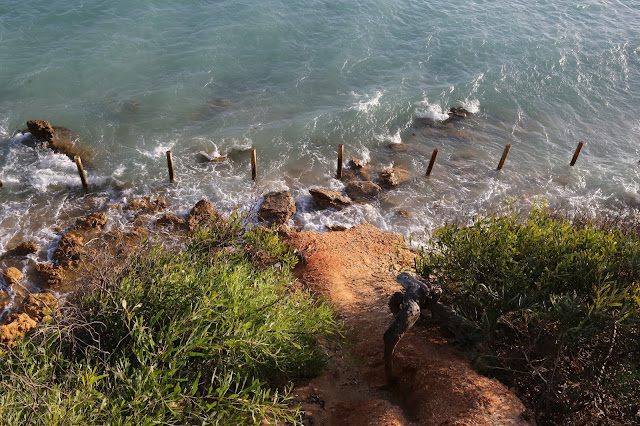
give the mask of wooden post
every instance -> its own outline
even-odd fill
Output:
[[[173,183],[175,182],[174,167],[172,158],[172,154],[170,150],[169,149],[166,153],[168,167],[169,177],[170,182]]]
[[[255,147],[252,146],[250,150],[251,152],[251,158],[252,176],[252,180],[256,182],[257,176],[257,162],[256,151]]]
[[[570,166],[574,166],[577,160],[584,143],[583,141],[580,141],[574,153],[573,157],[571,161]]]
[[[84,169],[83,168],[82,162],[80,157],[78,156],[74,156],[74,160],[76,164],[77,168],[82,184],[82,185],[85,189],[89,186],[88,185]]]
[[[2,187],[3,183],[2,185],[2,181],[0,178],[0,187]]]
[[[507,144],[504,150],[498,166],[496,170],[499,171],[503,168],[504,163],[510,150],[511,146],[510,142],[509,144]]]
[[[337,179],[341,179],[342,178],[343,164],[343,144],[339,144],[338,149],[337,171]]]
[[[428,167],[426,174],[427,177],[429,177],[432,171],[433,167],[435,163],[438,152],[438,150],[436,147],[433,151]]]

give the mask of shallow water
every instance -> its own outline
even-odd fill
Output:
[[[252,206],[266,190],[290,189],[300,209],[293,223],[306,229],[323,230],[326,224],[353,224],[368,220],[380,228],[425,240],[433,227],[449,220],[494,210],[508,202],[523,208],[538,198],[571,209],[637,208],[640,171],[638,100],[640,96],[640,1],[437,1],[428,3],[394,0],[336,1],[220,1],[212,2],[31,0],[4,2],[0,9],[0,166],[0,251],[31,238],[44,247],[37,259],[46,260],[60,231],[79,212],[150,192],[165,198],[177,212],[184,212],[200,198],[209,198],[223,213]],[[345,155],[366,159],[377,172],[390,165],[409,168],[411,181],[384,193],[378,201],[337,212],[316,211],[307,190],[312,187],[344,188],[335,178],[337,144],[345,144]],[[95,162],[86,165],[90,188],[83,192],[73,163],[64,156],[37,149],[28,136],[15,136],[28,119],[43,119],[72,130],[97,153]],[[259,181],[251,183],[249,155],[240,152],[221,163],[199,163],[197,153],[222,154],[254,145],[258,151]],[[463,106],[476,114],[449,127],[441,125],[450,106]],[[172,149],[178,182],[168,184],[165,151]],[[440,150],[431,178],[423,177],[433,148]],[[502,172],[494,171],[506,143],[513,145]],[[579,139],[586,143],[575,168],[568,165]],[[396,152],[387,145],[400,142],[410,145],[410,151]]]

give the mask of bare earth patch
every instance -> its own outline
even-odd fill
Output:
[[[401,237],[383,232],[366,223],[342,232],[306,232],[290,235],[291,242],[306,258],[295,270],[302,285],[333,303],[339,316],[345,322],[347,346],[332,350],[332,362],[328,371],[296,388],[299,403],[305,411],[307,424],[326,425],[527,425],[525,408],[521,401],[501,383],[478,374],[464,357],[440,331],[436,324],[429,321],[419,321],[397,346],[394,368],[398,380],[390,386],[385,383],[382,335],[393,319],[386,302],[393,293],[402,289],[395,279],[400,266],[409,267],[414,254],[402,247]]]

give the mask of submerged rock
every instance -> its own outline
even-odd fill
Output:
[[[409,180],[409,174],[408,170],[401,168],[398,167],[394,168],[389,168],[382,171],[381,176],[381,182],[382,186],[389,187],[394,187]]]
[[[347,185],[346,190],[347,195],[355,202],[359,202],[359,203],[372,201],[381,192],[381,188],[376,184],[370,181],[358,181],[356,182],[351,182]]]
[[[95,157],[95,153],[81,143],[77,135],[67,128],[56,126],[52,126],[48,121],[40,120],[29,120],[27,123],[27,131],[33,135],[39,141],[44,142],[43,146],[61,154],[66,155],[69,159],[73,160],[75,156],[79,156],[83,161],[88,162],[92,161]]]
[[[10,303],[11,299],[8,293],[4,290],[0,290],[0,311],[2,311],[7,308]]]
[[[166,209],[167,205],[166,201],[157,198],[153,200],[151,196],[147,196],[140,198],[132,198],[124,209],[135,212],[138,214],[152,214],[157,213]]]
[[[456,120],[465,119],[474,114],[462,107],[451,107],[448,111],[447,113],[449,117],[447,120]]]
[[[320,188],[313,188],[309,190],[309,191],[319,209],[333,208],[341,210],[351,205],[351,200],[343,196],[340,192],[322,189]]]
[[[155,227],[167,226],[165,227],[185,228],[187,225],[184,220],[181,219],[177,216],[166,212],[163,216],[156,220]]]
[[[280,191],[278,192],[272,192],[265,195],[263,203],[258,212],[258,218],[263,222],[269,225],[281,225],[287,222],[287,221],[292,215],[296,213],[296,205],[294,200],[290,193],[286,191]]]

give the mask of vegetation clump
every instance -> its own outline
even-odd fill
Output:
[[[584,221],[577,226],[542,207],[523,217],[514,214],[477,218],[471,226],[446,225],[437,230],[430,250],[423,252],[416,262],[416,269],[423,277],[433,280],[444,288],[443,301],[453,306],[462,317],[476,325],[474,332],[458,336],[484,371],[512,386],[532,408],[539,424],[637,423],[640,419],[640,237],[632,228],[608,229]]]
[[[94,280],[86,291],[68,308],[14,348],[4,348],[0,360],[0,416],[3,424],[218,424],[297,423],[301,420],[299,411],[290,405],[291,380],[316,373],[326,360],[320,342],[338,329],[329,306],[312,300],[309,294],[296,289],[290,272],[296,261],[295,257],[273,232],[259,228],[247,230],[238,217],[199,230],[180,251],[147,244],[122,265],[115,265],[112,273]]]

